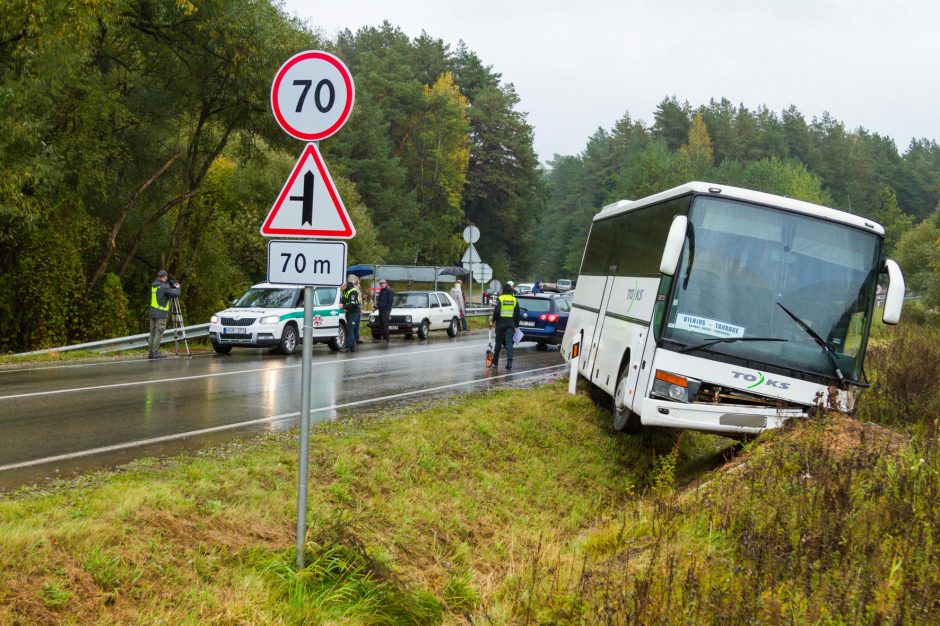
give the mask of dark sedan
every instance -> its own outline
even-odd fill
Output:
[[[571,298],[556,294],[546,293],[516,296],[519,305],[521,317],[520,322],[520,329],[523,334],[523,341],[533,341],[537,343],[537,349],[544,350],[550,345],[559,345],[564,334],[571,307]]]

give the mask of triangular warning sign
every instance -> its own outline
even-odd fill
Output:
[[[338,239],[349,239],[355,236],[355,228],[331,178],[316,144],[310,143],[305,148],[262,226],[260,233],[265,236],[285,236]]]

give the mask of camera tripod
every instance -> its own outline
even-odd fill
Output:
[[[176,355],[180,356],[180,341],[182,340],[185,350],[185,356],[191,357],[183,316],[178,298],[169,298],[170,304],[169,319],[172,324],[168,329],[172,329]]]

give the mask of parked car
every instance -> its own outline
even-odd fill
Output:
[[[404,334],[406,339],[410,339],[416,333],[420,339],[426,339],[431,330],[446,330],[449,337],[455,337],[460,327],[459,309],[448,293],[439,291],[407,291],[395,293],[389,320],[389,333]],[[381,338],[381,332],[378,311],[375,310],[370,314],[368,324],[374,338]]]
[[[524,335],[522,341],[533,341],[537,343],[537,349],[546,350],[548,345],[559,345],[564,334],[571,308],[572,299],[564,295],[548,293],[517,296],[521,316],[520,323],[520,329]]]
[[[564,292],[572,289],[573,287],[572,281],[568,279],[558,279],[556,283],[557,287],[558,287],[559,291]]]
[[[253,286],[230,307],[212,316],[210,320],[210,340],[215,351],[221,354],[227,354],[235,347],[269,347],[275,352],[290,354],[296,350],[302,338],[304,307],[304,287],[297,285],[278,285],[263,283]],[[338,351],[344,345],[346,324],[344,311],[340,304],[340,290],[335,287],[316,287],[313,291],[313,324],[312,337],[314,343],[327,343],[331,351]]]

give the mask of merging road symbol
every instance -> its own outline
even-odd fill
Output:
[[[301,196],[290,196],[290,200],[302,202],[302,208],[301,225],[312,225],[313,207],[314,181],[315,181],[313,173],[309,171],[303,175],[303,191]]]

